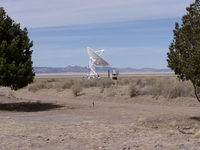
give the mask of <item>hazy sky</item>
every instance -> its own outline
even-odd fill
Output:
[[[169,45],[173,38],[173,31],[175,22],[180,22],[181,16],[185,14],[186,12],[185,8],[195,0],[109,0],[27,0],[0,0],[0,7],[4,7],[9,16],[22,26],[28,28],[30,38],[34,41],[33,54],[33,58],[34,66],[63,67],[70,65],[76,65],[87,66],[88,62],[88,57],[86,51],[86,47],[94,48],[95,50],[102,49],[106,50],[103,56],[113,67],[125,67],[144,68],[148,67],[157,68],[167,68],[166,55]]]

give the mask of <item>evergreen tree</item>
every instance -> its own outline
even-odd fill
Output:
[[[182,81],[186,80],[190,80],[192,83],[194,87],[195,95],[198,101],[200,102],[200,0],[194,0],[196,1],[189,6],[191,7],[186,8],[187,12],[187,14],[182,17],[182,23],[180,26],[177,22],[175,25],[174,34],[174,39],[170,46],[169,47],[169,52],[167,53],[168,57],[167,62],[168,60],[168,65]]]
[[[20,29],[20,24],[16,24],[8,15],[7,17],[5,10],[2,8],[0,8],[0,86],[7,86],[14,90],[27,86],[27,84],[32,82],[34,77],[34,74],[32,64],[32,50],[29,49],[33,46],[33,44],[28,37],[28,33],[26,28],[22,29]]]

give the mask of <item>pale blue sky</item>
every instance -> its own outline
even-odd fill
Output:
[[[63,67],[70,65],[74,65],[87,66],[88,58],[86,51],[86,47],[88,46],[96,50],[101,49],[105,49],[106,50],[103,56],[111,65],[113,67],[125,67],[144,68],[148,67],[155,68],[167,68],[166,55],[169,45],[173,38],[172,29],[173,31],[175,22],[180,22],[180,17],[186,13],[185,8],[194,0],[170,0],[166,1],[162,0],[83,0],[36,0],[32,1],[28,0],[0,0],[0,6],[3,6],[7,12],[16,22],[21,24],[24,27],[28,27],[30,38],[34,41],[33,54],[33,58],[34,66]]]

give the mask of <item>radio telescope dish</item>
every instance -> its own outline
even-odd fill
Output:
[[[99,57],[102,55],[100,53],[99,55],[97,54],[98,50],[96,53],[90,48],[86,49],[88,50],[88,54],[90,58],[94,60],[94,64],[100,66],[108,66],[109,65],[108,62],[106,62],[103,58]],[[102,52],[103,54],[104,50],[100,50],[99,52],[103,51]]]
[[[95,51],[92,49],[88,47],[87,50],[89,57],[89,70],[88,79],[92,78],[90,77],[95,78],[99,78],[99,76],[96,71],[96,66],[107,66],[110,64],[104,60],[101,56],[103,54],[104,50]]]

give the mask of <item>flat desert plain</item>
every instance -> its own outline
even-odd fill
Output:
[[[136,96],[132,98],[128,96],[114,95],[109,96],[104,93],[100,92],[98,88],[93,87],[91,88],[83,89],[82,94],[76,97],[72,94],[71,89],[60,91],[53,89],[43,89],[33,92],[30,91],[26,88],[16,91],[10,96],[0,95],[0,150],[200,150],[200,105],[195,98],[187,97],[180,97],[173,99],[168,99],[161,96],[156,98],[149,95]],[[59,74],[55,77],[59,78]],[[39,75],[37,78],[41,78]]]

